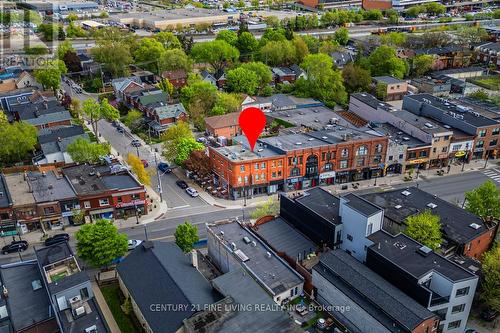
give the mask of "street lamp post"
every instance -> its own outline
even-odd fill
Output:
[[[137,224],[141,223],[139,222],[139,218],[138,214],[139,210],[136,204],[134,203],[135,214],[136,218],[136,224]]]
[[[136,145],[137,156],[140,157],[139,151],[139,147],[137,146]]]
[[[162,196],[162,189],[160,173],[159,172],[157,159],[156,152],[154,154],[156,170],[158,181],[158,190],[160,197],[160,202],[162,202],[163,201]]]
[[[488,162],[489,156],[488,152],[485,159],[484,169],[486,169]]]

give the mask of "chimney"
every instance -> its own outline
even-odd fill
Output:
[[[44,101],[43,104],[45,109],[48,109],[48,105],[47,101]]]
[[[2,292],[4,298],[7,299],[8,297],[8,291],[6,287],[4,286],[6,285],[3,285]]]
[[[197,252],[194,248],[191,252],[191,260],[192,266],[196,268],[197,270],[198,268],[198,263]]]

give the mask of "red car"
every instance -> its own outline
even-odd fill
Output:
[[[143,159],[141,159],[141,161],[144,167],[147,168],[149,165],[148,161]]]

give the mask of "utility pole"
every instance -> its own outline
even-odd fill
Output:
[[[158,167],[156,152],[154,152],[155,164],[156,170],[158,181],[158,190],[160,197],[160,202],[162,202],[162,192],[161,179]]]
[[[489,155],[487,152],[485,160],[484,169],[486,169],[488,163]]]

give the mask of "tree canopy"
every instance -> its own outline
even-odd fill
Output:
[[[238,41],[238,37],[237,33],[231,30],[223,30],[219,32],[216,37],[216,40],[220,40],[224,41],[230,45],[233,46],[237,46]]]
[[[106,144],[95,143],[91,142],[84,138],[78,138],[67,146],[67,150],[73,161],[79,163],[95,163],[99,162],[100,158],[110,153],[110,146]]]
[[[22,121],[9,124],[6,118],[3,116],[0,122],[0,165],[4,166],[23,161],[28,155],[28,154],[33,152],[37,143],[37,129],[32,125]],[[4,115],[4,112],[0,113]]]
[[[185,53],[182,49],[172,49],[170,50],[166,50],[163,55],[161,59],[159,59],[160,67],[163,70],[177,70],[181,69],[187,72],[190,72],[192,68],[192,61]]]
[[[239,51],[233,46],[229,44],[223,40],[213,40],[215,41],[196,43],[191,50],[191,56],[198,62],[206,63],[210,64],[215,71],[223,70],[227,65],[232,63],[236,61],[239,57]]]
[[[481,290],[480,299],[491,309],[495,311],[500,311],[500,247],[497,242],[493,248],[484,255],[482,262],[482,272],[483,278],[481,284]]]
[[[111,221],[100,219],[91,224],[86,224],[80,227],[76,234],[76,238],[77,242],[76,246],[78,256],[80,257],[93,267],[99,268],[110,264],[114,259],[122,257],[127,251],[128,244],[126,235],[119,233],[117,228]]]
[[[166,50],[175,49],[179,49],[183,48],[178,38],[171,32],[162,31],[154,35],[154,38],[161,43]]]
[[[493,181],[489,180],[480,186],[473,190],[465,193],[466,204],[465,205],[465,209],[470,212],[474,214],[484,218],[489,217],[500,218],[500,189],[498,189]]]
[[[139,43],[133,54],[136,63],[140,64],[142,68],[153,72],[158,74],[159,66],[159,61],[165,56],[166,50],[161,42],[153,38],[143,38]]]
[[[103,98],[100,103],[93,99],[88,99],[84,101],[83,106],[83,112],[89,119],[91,123],[95,136],[98,137],[98,120],[105,119],[110,121],[119,119],[120,115],[118,110],[110,104],[106,98]]]
[[[259,85],[259,78],[255,72],[251,70],[242,67],[238,67],[238,68],[228,71],[226,77],[226,84],[229,90],[235,92],[244,93],[250,95],[254,95]]]
[[[137,155],[130,153],[129,153],[127,157],[127,163],[131,168],[133,172],[137,177],[140,183],[144,184],[145,185],[151,185],[151,178],[147,171],[145,169],[144,165],[141,160]]]
[[[362,64],[369,69],[373,76],[385,76],[383,75],[393,76],[402,79],[406,74],[408,70],[408,65],[405,60],[399,58],[396,54],[396,50],[388,45],[383,45],[378,47],[370,54],[368,58],[364,58]]]
[[[434,250],[438,249],[442,242],[442,235],[441,230],[440,217],[431,213],[430,209],[423,212],[415,215],[409,216],[406,219],[407,228],[403,232],[410,237],[426,246]]]
[[[175,231],[175,241],[177,245],[185,253],[189,252],[193,249],[193,245],[199,240],[197,227],[193,225],[187,221],[184,222],[186,223],[178,225]]]
[[[41,68],[35,69],[34,74],[35,78],[45,89],[49,88],[55,91],[59,89],[62,75],[67,73],[67,69],[65,63],[60,60],[54,60],[50,61],[47,61],[45,65]]]
[[[356,64],[348,63],[350,64],[345,65],[342,71],[342,75],[344,82],[345,86],[349,92],[358,92],[367,91],[369,87],[372,82],[372,78],[370,72]]]

